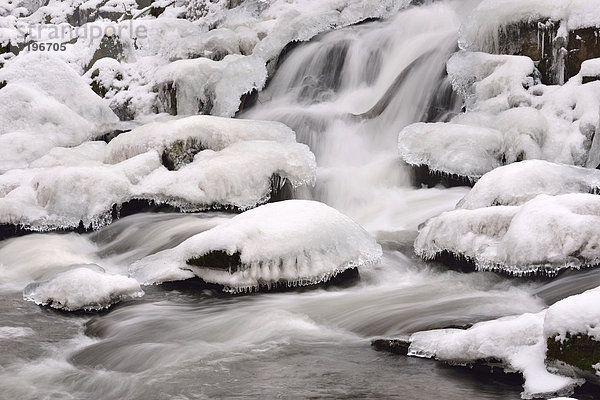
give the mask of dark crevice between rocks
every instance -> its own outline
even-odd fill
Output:
[[[411,165],[412,173],[412,182],[413,186],[420,187],[424,186],[430,188],[440,185],[449,188],[462,186],[473,187],[474,183],[472,180],[464,176],[453,174],[452,175],[438,172],[432,172],[428,165]]]

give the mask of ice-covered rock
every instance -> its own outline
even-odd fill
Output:
[[[25,300],[31,301],[37,304],[67,311],[85,310],[86,311],[101,310],[121,301],[134,298],[141,297],[144,293],[135,279],[124,276],[107,274],[101,268],[79,267],[57,274],[48,280],[29,284],[23,291],[23,296]]]
[[[434,123],[416,123],[405,128],[399,133],[398,143],[400,155],[404,161],[410,165],[417,166],[425,165],[433,172],[451,175],[455,174],[475,181],[484,174],[502,164],[503,149],[503,138],[501,132],[488,128],[456,124]]]
[[[234,293],[279,285],[300,286],[324,282],[347,269],[367,267],[378,261],[382,253],[381,247],[367,232],[354,222],[334,209],[319,202],[299,200],[291,200],[264,205],[246,212],[212,229],[194,236],[176,247],[147,257],[131,265],[130,274],[143,284],[153,284],[167,281],[187,279],[196,276],[207,282],[224,286],[225,290]]]
[[[466,330],[454,329],[435,330],[415,333],[409,339],[404,341],[408,356],[433,358],[455,365],[483,364],[492,367],[500,366],[509,372],[516,371],[522,373],[525,380],[522,396],[524,399],[572,394],[574,387],[583,384],[585,379],[598,384],[598,371],[600,367],[600,312],[597,306],[600,295],[600,288],[596,288],[564,299],[538,313],[507,317],[479,323]]]
[[[476,362],[498,367],[498,361],[505,370],[521,372],[525,380],[521,396],[525,399],[571,394],[574,387],[583,383],[583,381],[547,372],[544,360],[546,347],[543,333],[544,311],[539,313],[507,317],[496,320],[478,323],[466,330],[454,329],[435,330],[415,333],[410,338],[409,356],[433,358],[453,364],[464,365]]]
[[[598,193],[600,189],[600,171],[593,169],[551,163],[546,161],[538,160],[529,160],[497,168],[486,174],[474,185],[472,189],[459,203],[457,207],[464,209],[473,209],[494,206],[517,206],[525,203],[540,194],[555,195],[574,193]]]
[[[214,208],[227,208],[248,209],[268,201],[272,194],[274,176],[294,187],[314,183],[316,172],[315,158],[306,145],[296,143],[294,132],[281,123],[273,122],[234,120],[207,116],[198,116],[164,123],[152,123],[123,134],[106,144],[102,142],[89,143],[70,149],[56,148],[32,164],[35,168],[12,170],[0,176],[0,224],[20,225],[32,230],[46,230],[58,228],[74,228],[80,225],[96,229],[112,221],[114,208],[135,199],[161,204],[168,204],[186,211],[196,211]]]
[[[563,269],[596,266],[600,261],[600,197],[592,194],[575,193],[555,196],[540,195],[520,206],[500,206],[472,209],[458,209],[444,213],[426,222],[420,231],[415,243],[415,252],[426,260],[449,254],[472,261],[478,269],[500,271],[515,275],[542,274],[554,275]]]

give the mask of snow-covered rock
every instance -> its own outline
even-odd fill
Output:
[[[558,395],[568,395],[572,393],[574,387],[583,383],[583,381],[550,373],[546,369],[544,362],[546,347],[543,333],[544,311],[534,314],[524,314],[520,316],[506,317],[496,320],[478,323],[466,330],[454,329],[435,330],[415,333],[410,338],[409,356],[433,358],[453,364],[465,365],[473,362],[492,363],[494,359],[501,361],[504,368],[509,371],[516,371],[522,373],[525,380],[521,397],[525,399]]]
[[[597,383],[600,366],[600,312],[597,306],[600,296],[600,288],[596,288],[583,293],[566,298],[537,313],[506,317],[495,320],[478,323],[466,330],[454,329],[443,329],[415,333],[408,340],[409,345],[407,354],[411,356],[433,358],[455,365],[468,365],[474,363],[487,364],[495,368],[499,365],[509,372],[516,371],[522,373],[525,380],[522,396],[524,399],[572,394],[574,387],[584,383],[584,379]]]
[[[125,276],[107,274],[101,268],[79,267],[58,274],[46,281],[36,282],[29,285],[23,290],[23,296],[25,300],[31,301],[37,304],[68,311],[86,310],[84,311],[101,310],[107,308],[114,304],[124,300],[140,297],[144,294],[136,280]]]
[[[319,202],[299,200],[291,200],[264,205],[246,212],[212,229],[194,236],[176,247],[147,257],[131,265],[130,274],[143,284],[153,284],[167,281],[187,279],[196,276],[207,282],[222,285],[226,291],[235,293],[278,285],[301,286],[323,282],[348,269],[369,266],[378,261],[382,254],[381,248],[371,236],[357,224],[334,209]]]
[[[566,298],[552,305],[546,313],[544,324],[544,336],[547,341],[546,363],[552,368],[556,368],[564,374],[579,376],[600,384],[600,311],[597,305],[600,300],[600,288],[596,288],[577,295]]]
[[[400,132],[398,140],[399,154],[408,165],[419,166],[426,165],[430,171],[450,175],[454,174],[465,177],[472,181],[476,180],[484,174],[502,164],[503,146],[503,138],[501,132],[487,128],[456,124],[434,123],[417,123],[408,126]]]
[[[34,168],[12,170],[0,176],[0,223],[23,226],[33,230],[46,230],[58,228],[74,228],[81,224],[96,229],[112,221],[113,208],[135,199],[174,206],[186,211],[196,211],[214,208],[227,208],[248,209],[268,201],[272,192],[272,179],[275,175],[295,187],[314,183],[316,172],[315,157],[306,146],[295,142],[295,134],[284,125],[276,122],[233,120],[207,116],[198,116],[164,123],[152,123],[121,135],[109,143],[95,142],[68,149],[56,148],[32,164]],[[161,164],[165,157],[177,164],[170,170]],[[185,148],[186,143],[195,143],[195,146]]]
[[[509,206],[517,206],[525,203],[540,194],[555,195],[574,193],[598,193],[600,189],[600,171],[593,169],[551,163],[540,160],[529,160],[497,168],[486,174],[474,185],[472,189],[459,203],[457,208],[470,209],[504,205]]]
[[[471,209],[458,209],[444,213],[426,222],[420,231],[415,243],[415,252],[425,259],[433,259],[446,253],[472,261],[478,269],[501,271],[520,276],[536,273],[554,275],[563,269],[597,266],[600,261],[600,197],[592,194],[575,193],[555,196],[539,195],[520,206],[501,206]]]

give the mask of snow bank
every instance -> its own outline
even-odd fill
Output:
[[[205,116],[197,116],[164,123],[152,123],[120,135],[107,145],[101,142],[89,143],[70,149],[55,148],[31,165],[36,168],[12,170],[0,176],[0,223],[24,226],[34,230],[78,227],[81,221],[84,226],[97,229],[111,222],[113,217],[113,208],[135,199],[174,206],[186,211],[231,207],[244,210],[269,201],[272,189],[272,177],[277,176],[295,187],[314,183],[316,172],[315,157],[306,146],[295,142],[295,133],[281,123],[271,122],[236,120]],[[166,148],[177,162],[176,170],[170,170],[163,166]],[[194,140],[198,142],[196,147],[185,148]]]
[[[136,280],[125,276],[106,274],[99,266],[95,269],[88,267],[79,267],[56,275],[49,280],[30,284],[23,291],[23,296],[25,300],[31,301],[37,304],[67,311],[86,310],[84,311],[101,310],[107,308],[114,304],[124,300],[140,297],[144,294]]]
[[[597,265],[600,261],[600,197],[590,194],[567,194],[556,196],[540,195],[520,206],[502,206],[482,208],[471,210],[459,209],[445,213],[426,222],[420,231],[415,243],[415,252],[425,259],[432,259],[444,252],[464,257],[474,262],[476,267],[481,270],[497,270],[520,276],[538,273],[553,275],[566,268],[579,268]]]
[[[600,171],[586,168],[551,163],[540,160],[529,160],[500,167],[486,174],[476,183],[472,189],[459,203],[457,207],[464,209],[473,209],[501,205],[514,206],[523,204],[540,194],[555,195],[574,193],[598,193],[600,189]]]
[[[323,282],[349,268],[366,267],[378,261],[382,254],[381,248],[370,235],[354,222],[334,209],[315,201],[290,200],[265,205],[246,212],[214,228],[190,238],[177,247],[147,257],[131,265],[130,274],[143,284],[151,284],[197,276],[207,282],[223,285],[227,291],[236,293],[281,284],[299,286]]]
[[[47,54],[39,53],[20,56],[0,70],[0,81],[6,85],[0,89],[0,172],[17,167],[23,167],[56,146],[74,146],[96,137],[111,129],[118,119],[110,109],[88,86],[79,75],[63,62]]]
[[[469,16],[461,28],[459,39],[459,45],[463,49],[492,52],[498,48],[500,32],[509,25],[517,23],[543,20],[562,21],[566,28],[570,30],[587,27],[600,27],[600,5],[597,1],[583,0],[484,0],[479,5]]]
[[[467,364],[477,361],[485,363],[496,359],[501,360],[504,368],[509,371],[516,371],[522,373],[525,380],[523,387],[522,398],[526,399],[556,395],[567,395],[572,393],[573,387],[582,384],[580,380],[553,374],[547,371],[544,363],[546,347],[543,332],[543,327],[545,311],[535,314],[524,314],[520,316],[501,318],[497,320],[478,323],[466,330],[454,329],[435,330],[415,333],[410,338],[409,356],[433,358],[455,364]]]

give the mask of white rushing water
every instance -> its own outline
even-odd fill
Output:
[[[39,280],[75,264],[96,264],[110,273],[125,274],[130,263],[169,248],[232,217],[229,213],[177,214],[142,214],[126,217],[93,234],[37,234],[0,241],[0,395],[1,399],[104,398],[172,399],[257,397],[262,398],[394,398],[501,399],[518,398],[521,383],[474,379],[473,373],[448,369],[426,360],[408,359],[375,352],[369,347],[372,337],[400,336],[426,329],[465,325],[502,316],[540,311],[548,303],[599,284],[598,273],[570,274],[549,284],[535,281],[518,282],[490,273],[464,274],[422,261],[414,255],[412,245],[419,223],[454,207],[468,189],[413,188],[410,168],[398,160],[396,143],[399,130],[411,123],[423,120],[443,120],[460,109],[461,101],[447,95],[448,83],[444,76],[446,60],[454,52],[466,2],[438,2],[409,8],[390,20],[370,22],[323,34],[290,50],[256,105],[241,114],[246,118],[282,121],[316,154],[318,168],[317,187],[297,193],[298,197],[322,201],[354,219],[374,235],[385,250],[380,264],[362,272],[360,281],[346,287],[229,297],[213,289],[199,288],[197,282],[145,287],[146,297],[121,304],[108,313],[96,315],[55,313],[21,301],[21,291],[28,282]]]

